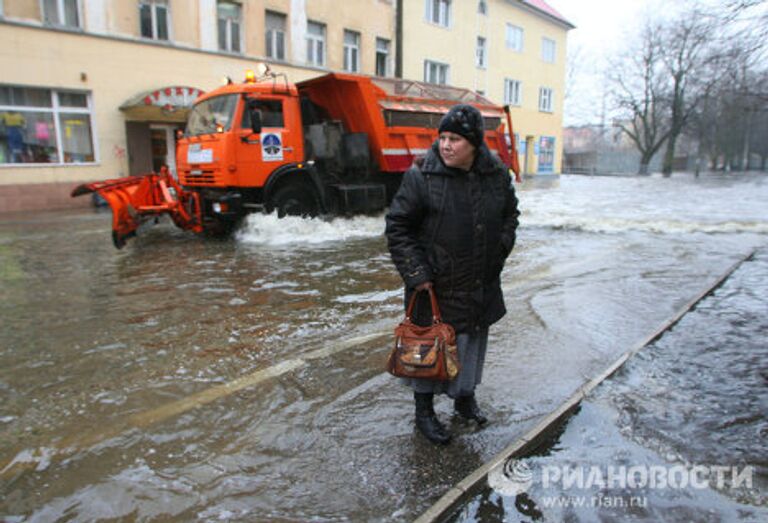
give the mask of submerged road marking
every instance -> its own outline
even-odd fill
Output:
[[[218,385],[150,410],[134,414],[108,428],[79,433],[63,439],[55,445],[21,450],[12,458],[0,464],[0,478],[5,478],[16,472],[31,469],[44,470],[54,457],[74,454],[79,449],[88,448],[118,436],[131,429],[147,427],[205,405],[244,389],[249,388],[302,367],[309,361],[327,357],[377,339],[390,336],[393,331],[387,330],[351,338],[324,348],[313,350],[300,357],[293,358],[235,379],[224,384]],[[525,283],[538,280],[547,275],[551,276],[564,271],[555,271],[550,267],[545,267],[503,285],[508,288],[518,287]],[[398,320],[393,319],[393,324]]]

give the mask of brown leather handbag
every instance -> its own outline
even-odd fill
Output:
[[[387,369],[393,376],[445,381],[456,377],[460,369],[454,328],[442,321],[436,297],[432,288],[428,288],[432,311],[432,325],[424,327],[414,324],[411,320],[416,298],[420,291],[414,292],[409,302],[405,318],[395,329],[395,345],[388,358]]]

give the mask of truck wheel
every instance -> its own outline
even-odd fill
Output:
[[[291,216],[314,217],[319,214],[318,203],[312,190],[306,187],[298,185],[287,185],[277,190],[272,199],[271,208],[277,211],[279,217]]]

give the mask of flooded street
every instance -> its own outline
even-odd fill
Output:
[[[109,213],[88,211],[0,215],[0,518],[9,521],[90,521],[104,519],[175,521],[411,521],[433,503],[442,493],[531,427],[572,392],[650,332],[741,257],[768,244],[768,179],[757,175],[677,175],[671,178],[606,178],[576,177],[526,182],[518,189],[523,213],[516,248],[502,276],[509,315],[491,329],[486,368],[477,396],[492,422],[480,432],[452,417],[448,400],[437,401],[437,411],[458,436],[448,448],[434,448],[414,432],[412,396],[383,370],[392,331],[402,312],[401,283],[386,251],[383,216],[328,222],[252,215],[236,237],[225,241],[198,238],[163,223],[142,233],[120,252],[111,246]],[[718,411],[705,412],[706,431],[729,436],[690,449],[703,460],[717,461],[722,446],[734,440],[746,448],[766,434],[749,423],[717,424]],[[670,400],[671,419],[642,418],[627,421],[666,435],[696,416],[688,407],[697,388]],[[707,395],[722,396],[724,406],[741,397],[722,376],[708,381]],[[765,365],[751,350],[730,355],[731,366]],[[748,393],[760,416],[765,414],[765,381]],[[618,405],[618,412],[668,409],[647,397],[645,405]],[[706,332],[709,340],[732,334],[728,325]],[[751,462],[765,455],[765,446],[741,457]],[[741,288],[748,293],[759,281],[747,280]],[[697,427],[681,439],[698,441]],[[676,387],[674,382],[658,382],[657,388]],[[704,331],[707,321],[686,327]]]

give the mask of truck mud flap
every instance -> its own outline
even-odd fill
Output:
[[[202,224],[200,198],[197,193],[183,190],[166,169],[162,169],[160,173],[152,173],[79,185],[71,193],[72,197],[93,193],[99,194],[109,205],[112,211],[112,236],[115,247],[119,249],[123,247],[128,239],[136,235],[136,231],[141,224],[152,218],[167,214],[179,228],[199,233],[203,231]]]

